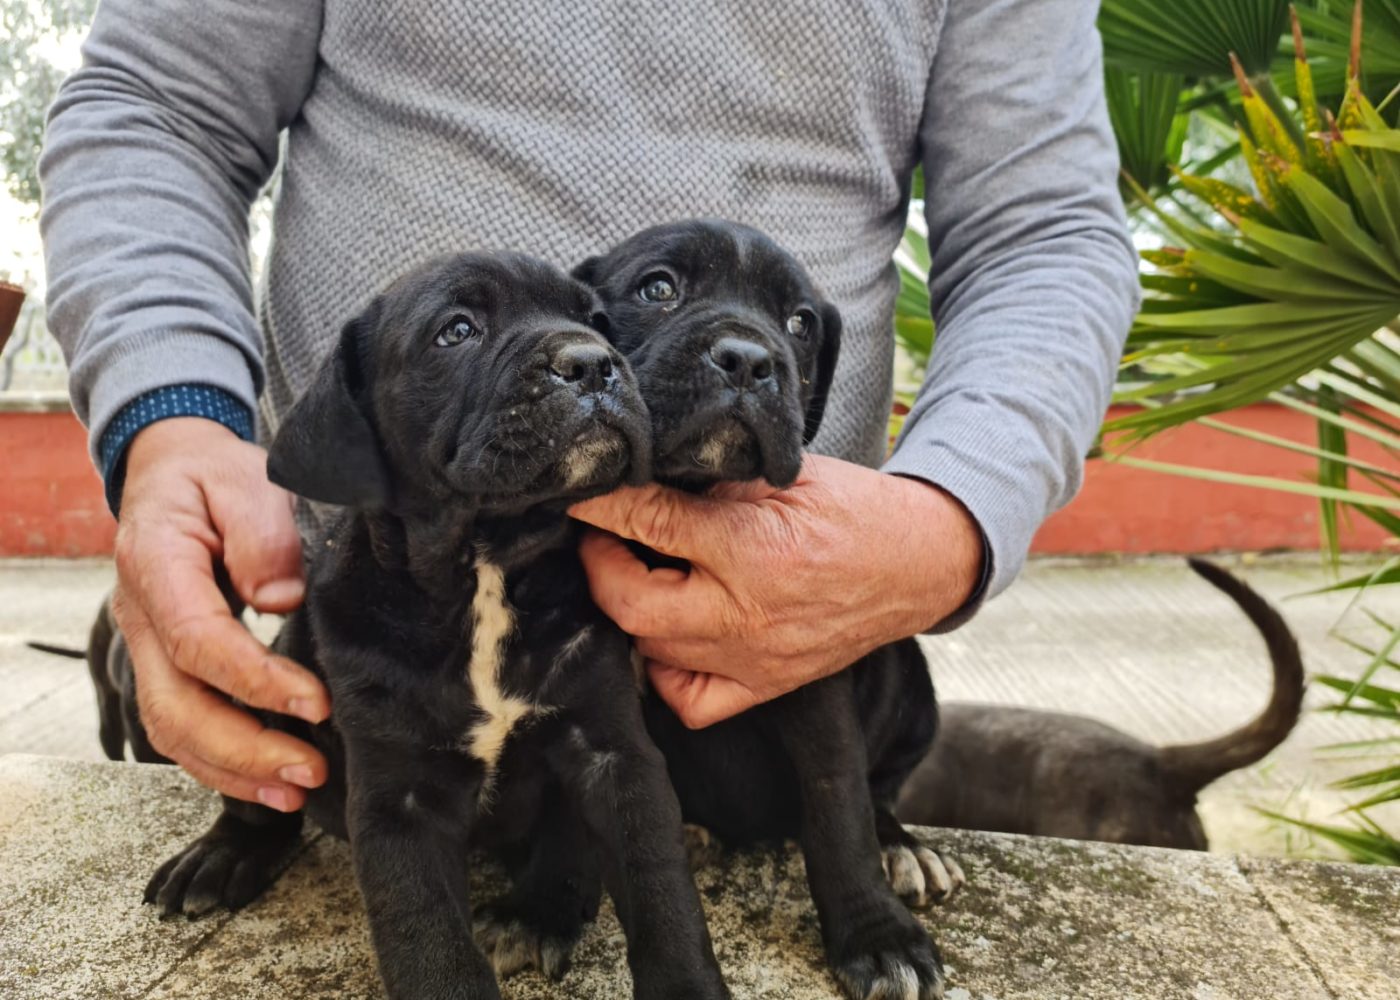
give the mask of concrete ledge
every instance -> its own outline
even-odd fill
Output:
[[[66,391],[56,390],[11,391],[0,392],[0,413],[55,413],[72,414],[70,399]]]
[[[929,830],[920,836],[956,853],[971,880],[965,896],[925,917],[948,961],[954,1000],[1395,1000],[1400,979],[1400,871],[1254,859]],[[332,998],[351,1000],[381,996],[345,845],[315,833],[273,891],[243,912],[161,923],[140,901],[141,888],[156,864],[203,830],[215,813],[215,799],[174,769],[11,755],[0,759],[0,998],[93,998]],[[798,853],[791,850],[736,854],[697,874],[719,956],[736,999],[813,1000],[840,996],[825,969]],[[559,988],[527,972],[507,981],[504,993],[511,1000],[560,996],[606,1000],[630,996],[622,936],[608,906],[575,954],[575,968]],[[480,900],[500,891],[499,877],[484,872],[478,880]]]

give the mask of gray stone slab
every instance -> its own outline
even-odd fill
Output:
[[[1240,862],[1223,856],[942,831],[920,831],[920,837],[953,851],[968,872],[971,886],[954,904],[923,916],[948,958],[952,1000],[1393,1000],[1394,929],[1362,939],[1357,930],[1383,918],[1400,888],[1400,872],[1294,862]],[[364,919],[343,843],[309,834],[301,853],[271,892],[239,914],[162,922],[139,900],[145,880],[161,860],[203,830],[216,809],[213,796],[173,769],[12,755],[0,759],[0,997],[4,1000],[282,998],[355,1000],[380,996]],[[734,853],[697,873],[719,958],[737,1000],[825,1000],[839,995],[822,962],[817,926],[796,850]],[[621,931],[607,906],[576,952],[576,967],[560,988],[526,972],[509,980],[504,993],[511,1000],[562,996],[606,1000],[630,995]],[[500,878],[486,871],[477,880],[478,899],[500,892]]]
[[[1400,1000],[1400,882],[1394,869],[1329,863],[1302,866],[1265,858],[1241,858],[1239,866],[1338,997],[1348,1000]]]

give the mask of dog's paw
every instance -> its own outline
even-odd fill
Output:
[[[504,978],[522,969],[533,968],[555,982],[561,980],[570,968],[572,951],[580,936],[582,928],[546,927],[525,909],[513,903],[507,898],[477,908],[473,915],[473,930],[476,941],[491,962],[498,977]]]
[[[936,948],[926,936],[921,941],[913,940],[897,945],[860,953],[844,961],[833,964],[833,974],[850,1000],[943,1000],[946,980]]]
[[[683,825],[684,844],[690,869],[697,872],[718,862],[723,854],[723,847],[720,841],[706,828],[697,824],[687,823]]]
[[[882,864],[887,881],[895,893],[910,907],[922,908],[934,903],[946,903],[966,884],[965,875],[956,861],[950,856],[920,845],[910,846],[896,845],[882,848]]]
[[[296,836],[237,837],[211,832],[166,861],[150,879],[144,893],[144,903],[156,905],[163,919],[183,914],[193,919],[219,907],[236,910],[250,903],[275,880],[297,842]]]

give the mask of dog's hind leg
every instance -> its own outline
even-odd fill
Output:
[[[619,666],[617,685],[600,691],[586,711],[590,718],[570,727],[568,737],[550,750],[550,759],[586,825],[597,850],[603,876],[626,936],[635,1000],[729,1000],[704,919],[704,911],[687,862],[681,832],[681,811],[661,754],[646,733],[640,702],[633,693],[630,667]]]
[[[118,761],[124,759],[125,733],[120,685],[115,681],[109,669],[109,655],[118,636],[110,611],[110,595],[101,604],[89,632],[87,648],[84,655],[96,696],[99,722],[99,742],[107,759]]]
[[[116,708],[119,714],[117,721],[121,728],[122,737],[131,747],[133,759],[139,763],[172,764],[171,760],[162,754],[151,744],[140,716],[137,697],[135,670],[126,641],[118,630],[112,636],[105,666],[105,673],[116,696]],[[103,733],[104,745],[108,737]]]
[[[528,966],[557,981],[568,971],[572,951],[587,924],[595,919],[601,895],[601,873],[586,824],[569,796],[554,782],[546,793],[548,799],[533,830],[527,861],[513,875],[512,889],[500,899],[475,908],[473,916],[473,934],[501,978]]]
[[[848,671],[808,685],[762,708],[773,720],[797,776],[801,794],[800,836],[811,892],[818,911],[826,953],[836,978],[851,1000],[888,997],[934,1000],[943,996],[944,976],[939,952],[927,933],[893,892],[883,872],[862,733]]]
[[[162,918],[182,914],[195,918],[219,906],[235,911],[260,895],[276,878],[298,844],[303,820],[301,813],[282,813],[259,805],[224,797],[224,809],[207,833],[163,863],[146,886],[144,901],[158,906]]]

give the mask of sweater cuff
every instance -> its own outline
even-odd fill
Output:
[[[125,472],[127,447],[141,430],[160,420],[178,417],[200,417],[218,422],[246,441],[254,440],[254,424],[250,410],[240,399],[220,387],[201,384],[183,384],[156,388],[137,397],[120,409],[103,430],[97,449],[108,505],[114,515],[118,517]]]
[[[906,427],[905,434],[883,467],[885,472],[907,476],[934,484],[961,502],[982,530],[987,546],[985,599],[997,596],[1016,578],[1025,561],[1033,536],[1052,507],[1050,496],[1059,491],[1071,496],[1079,486],[1073,470],[1064,470],[1065,482],[1038,467],[1046,464],[1012,458],[1025,454],[1025,444],[1015,438],[1015,430],[1000,426],[1008,421],[988,404],[946,408],[920,422],[917,428]],[[937,427],[938,434],[918,433]]]

